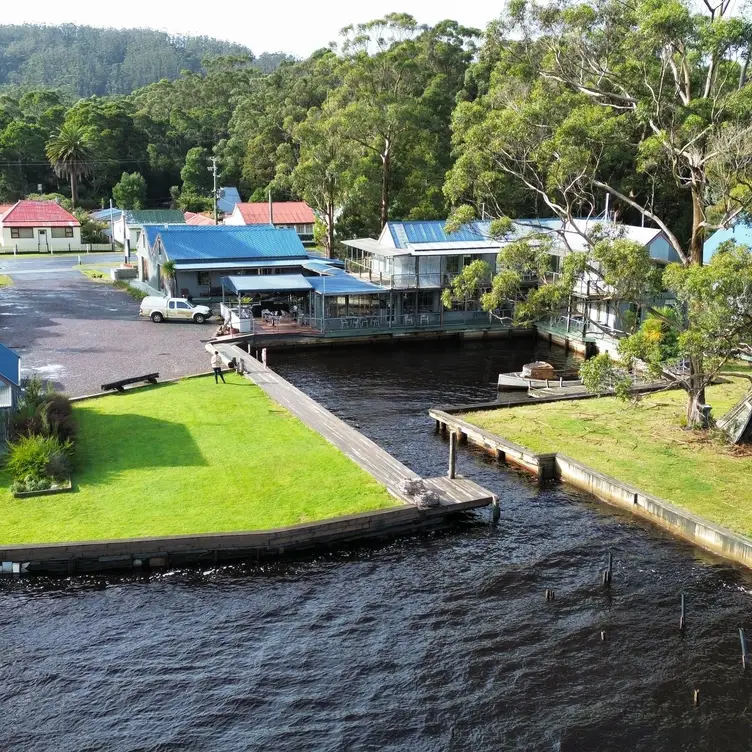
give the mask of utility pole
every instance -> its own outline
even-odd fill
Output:
[[[214,224],[218,225],[218,209],[217,205],[218,193],[217,181],[218,177],[217,170],[217,157],[213,155],[210,159],[212,163],[212,167],[208,168],[213,174],[213,210]]]

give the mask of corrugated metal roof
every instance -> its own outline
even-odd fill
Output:
[[[178,210],[125,210],[123,214],[125,218],[125,222],[130,226],[135,226],[149,224],[185,224],[185,218],[182,211]]]
[[[332,265],[322,260],[310,260],[303,263],[304,268],[319,274],[325,274],[329,275],[346,273],[341,267]]]
[[[242,200],[238,190],[236,187],[221,187],[219,190],[219,196],[217,202],[217,206],[220,211],[226,214],[232,213],[235,205],[241,203]]]
[[[14,351],[0,343],[0,377],[7,382],[17,387],[20,386],[20,356]]]
[[[355,295],[385,293],[390,291],[388,289],[368,282],[352,276],[346,273],[333,276],[311,277],[307,278],[312,288],[317,292],[327,296],[334,295]]]
[[[206,226],[215,224],[213,218],[205,214],[192,212],[184,212],[185,223],[191,225],[197,225]]]
[[[224,288],[235,294],[254,293],[310,292],[312,286],[307,278],[300,274],[229,276],[221,278],[221,283]]]
[[[703,262],[708,264],[722,242],[731,240],[736,241],[738,244],[752,247],[752,225],[740,221],[735,223],[732,227],[724,229],[720,229],[713,233],[704,244],[703,257]]]
[[[35,226],[52,227],[61,226],[76,227],[81,226],[77,218],[54,201],[46,200],[20,200],[3,215],[2,220],[3,225],[9,227],[22,227]]]
[[[90,213],[90,217],[98,221],[104,221],[109,222],[112,215],[112,221],[118,221],[122,214],[122,210],[118,208],[114,207],[112,209],[108,208],[97,210]]]
[[[314,224],[315,216],[310,206],[304,202],[272,202],[272,214],[274,224]],[[270,224],[270,219],[268,202],[255,202],[253,203],[238,203],[237,208],[245,224]]]
[[[296,258],[306,262],[308,258],[300,239],[293,229],[264,226],[223,225],[217,226],[170,225],[159,228],[158,233],[168,258],[174,261],[207,261],[244,260],[248,261],[279,258]]]

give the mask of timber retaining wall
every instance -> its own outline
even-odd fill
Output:
[[[0,560],[3,572],[63,573],[128,570],[145,566],[153,568],[198,563],[219,563],[242,559],[256,560],[328,545],[391,536],[404,533],[437,528],[447,523],[447,518],[462,511],[461,506],[421,509],[409,504],[392,508],[337,517],[327,520],[262,531],[235,532],[64,543],[17,545],[3,545],[0,549]]]

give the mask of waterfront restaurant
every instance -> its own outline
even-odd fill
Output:
[[[357,331],[374,333],[405,325],[392,315],[391,294],[388,289],[353,276],[324,262],[311,262],[307,271],[315,274],[281,274],[270,276],[227,276],[222,278],[222,318],[240,333],[288,333],[292,332],[326,334]],[[413,326],[418,322],[408,321],[407,326]]]

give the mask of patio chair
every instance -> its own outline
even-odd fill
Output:
[[[413,315],[405,315],[404,318],[404,325],[407,326],[414,326],[414,319]]]

